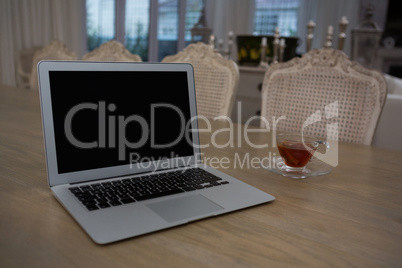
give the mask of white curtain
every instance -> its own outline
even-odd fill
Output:
[[[351,51],[351,30],[357,27],[358,23],[359,5],[360,0],[301,0],[300,5],[298,22],[298,37],[302,40],[302,44],[298,48],[299,53],[305,53],[306,47],[307,23],[312,19],[316,25],[314,32],[314,39],[312,44],[312,48],[320,48],[324,46],[326,36],[329,25],[332,25],[334,30],[333,43],[333,47],[337,49],[337,45],[339,30],[339,22],[343,16],[347,17],[349,24],[346,31],[346,39],[344,48],[344,52],[349,56]]]
[[[45,46],[55,39],[62,41],[71,50],[81,57],[85,51],[86,45],[85,0],[1,0],[0,3],[0,73],[0,84],[16,85],[14,52],[19,49],[29,48],[35,46]]]

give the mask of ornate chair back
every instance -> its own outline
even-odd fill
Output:
[[[65,44],[57,40],[53,40],[50,44],[35,52],[32,63],[32,70],[29,84],[31,89],[38,90],[39,86],[38,84],[37,69],[37,65],[39,61],[44,60],[77,60],[76,54],[68,49]]]
[[[331,48],[313,49],[299,58],[295,58],[288,62],[271,65],[265,74],[262,92],[261,126],[265,127],[268,121],[270,128],[274,127],[278,130],[290,132],[301,132],[323,138],[330,136],[342,141],[371,145],[374,132],[386,98],[387,91],[385,79],[379,72],[367,69],[356,62],[350,61],[343,52]]]
[[[113,40],[106,42],[101,45],[97,48],[90,52],[89,52],[82,57],[82,60],[91,61],[126,61],[141,62],[142,60],[140,56],[136,54],[133,54],[124,47],[124,45],[117,41]]]
[[[30,48],[24,49],[20,49],[15,52],[15,60],[16,74],[16,78],[17,86],[20,87],[28,89],[30,88],[30,80],[32,69],[32,65],[33,59],[35,52],[42,48],[43,47],[39,47],[35,46]]]
[[[237,89],[239,74],[238,66],[234,61],[223,58],[219,53],[216,53],[212,47],[203,43],[191,44],[182,51],[175,55],[165,57],[161,62],[174,62],[189,63],[193,65],[194,69],[195,83],[198,115],[209,117],[226,116],[230,117]]]

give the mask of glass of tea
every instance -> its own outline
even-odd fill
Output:
[[[276,137],[276,141],[278,150],[281,157],[283,161],[283,165],[280,167],[282,175],[291,177],[296,178],[303,178],[307,177],[310,171],[306,166],[310,161],[319,145],[324,144],[329,150],[329,145],[326,141],[322,141],[315,137],[301,134],[285,133],[279,133]]]

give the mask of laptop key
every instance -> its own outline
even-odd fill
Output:
[[[91,211],[99,209],[100,208],[96,205],[94,204],[90,204],[86,206],[87,209]]]
[[[97,202],[94,200],[91,200],[87,201],[82,201],[82,202],[85,206],[92,205],[96,205]]]
[[[97,203],[107,203],[108,202],[107,198],[97,198],[99,199],[95,199]]]
[[[123,204],[121,202],[117,200],[113,200],[113,201],[108,202],[110,203],[110,205],[114,206],[118,206]]]
[[[196,188],[192,187],[183,187],[182,189],[187,192],[190,191],[198,190]]]
[[[78,187],[70,187],[69,190],[74,194],[82,193],[81,189]]]
[[[133,198],[129,197],[125,198],[120,200],[120,201],[125,204],[136,202]]]
[[[95,198],[97,197],[92,195],[88,195],[86,196],[79,197],[77,198],[81,201],[89,201],[97,199]]]
[[[111,206],[106,202],[102,203],[98,203],[97,205],[101,208],[106,208]]]

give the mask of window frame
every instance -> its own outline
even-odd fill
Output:
[[[150,17],[149,25],[148,56],[148,62],[159,62],[158,55],[159,50],[158,41],[158,17],[159,5],[158,0],[150,0]],[[115,40],[125,45],[125,16],[126,0],[115,0]],[[178,0],[179,2],[178,17],[179,15],[178,26],[178,34],[177,51],[181,51],[186,46],[185,33],[186,11],[187,4],[187,0]]]

